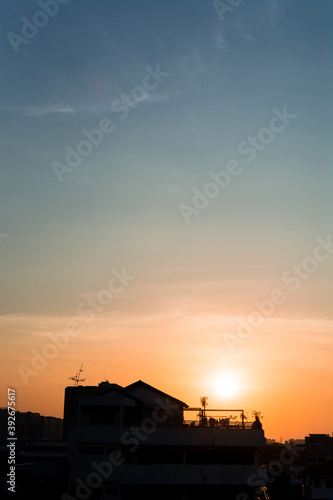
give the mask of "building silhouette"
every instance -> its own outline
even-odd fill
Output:
[[[104,382],[95,387],[67,387],[65,391],[64,424],[64,434],[67,438],[70,473],[67,494],[77,498],[81,495],[102,500],[133,499],[142,495],[145,499],[168,498],[187,500],[225,498],[235,498],[240,492],[253,498],[256,486],[250,483],[249,478],[258,472],[258,449],[265,444],[264,431],[258,425],[246,424],[242,421],[231,420],[220,410],[205,410],[205,417],[201,408],[189,408],[187,404],[140,380],[126,387]],[[186,419],[193,413],[198,416],[194,419]]]
[[[16,435],[25,441],[48,440],[57,441],[61,441],[63,437],[63,419],[50,416],[43,416],[38,413],[30,412],[31,411],[25,412],[15,411],[15,419]],[[8,408],[0,408],[0,439],[6,439],[8,435]]]
[[[30,412],[16,412],[16,463],[17,499],[28,498],[33,490],[35,500],[71,500],[81,498],[95,500],[126,500],[142,496],[147,499],[215,500],[221,498],[233,500],[266,499],[274,500],[333,499],[333,438],[325,434],[311,434],[303,440],[291,439],[284,444],[266,440],[258,418],[248,423],[242,410],[213,409],[209,407],[191,408],[184,402],[140,380],[125,387],[105,381],[96,386],[75,386],[65,388],[63,439],[62,434],[62,419],[46,417]],[[4,493],[4,498],[12,498],[6,488],[8,466],[7,409],[0,409],[0,491]]]

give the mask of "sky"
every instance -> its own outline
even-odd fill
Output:
[[[210,408],[239,408],[261,412],[266,437],[276,439],[301,438],[310,433],[332,433],[333,402],[332,333],[332,59],[332,2],[303,0],[216,2],[201,0],[136,0],[39,2],[20,0],[0,4],[1,32],[1,218],[0,222],[1,294],[1,407],[7,404],[7,386],[16,389],[17,410],[63,417],[64,390],[83,362],[85,384],[94,385],[106,379],[124,386],[140,379],[193,406],[200,406],[200,396],[207,396]]]

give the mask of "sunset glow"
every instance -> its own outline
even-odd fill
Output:
[[[276,439],[302,438],[309,433],[333,433],[332,182],[332,27],[333,1],[232,1],[222,20],[213,1],[135,1],[51,2],[59,11],[22,43],[23,20],[32,20],[40,2],[17,0],[0,4],[4,35],[0,41],[2,70],[0,114],[2,126],[0,257],[2,261],[0,320],[2,345],[0,369],[1,406],[5,406],[8,386],[17,389],[17,410],[63,417],[65,390],[83,362],[83,385],[96,385],[105,380],[125,387],[140,379],[197,409],[201,397],[208,397],[208,408],[234,408],[261,412],[266,437]],[[46,14],[34,16],[41,24]]]
[[[218,396],[225,400],[229,400],[237,398],[241,396],[243,392],[241,384],[239,377],[235,374],[231,372],[227,372],[217,375],[214,379],[212,383],[212,390],[213,394]]]

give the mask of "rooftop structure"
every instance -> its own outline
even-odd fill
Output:
[[[116,384],[103,383],[95,387],[67,387],[65,393],[65,425],[68,438],[68,453],[71,473],[67,492],[74,497],[89,490],[103,500],[129,499],[141,495],[145,498],[167,498],[192,500],[225,495],[235,498],[240,493],[253,495],[255,487],[249,486],[251,477],[258,471],[258,449],[265,444],[264,432],[258,419],[253,423],[246,423],[243,410],[190,408],[186,403],[159,390],[140,380],[124,388]]]

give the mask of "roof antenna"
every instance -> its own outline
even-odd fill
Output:
[[[80,378],[81,372],[83,372],[82,366],[83,368],[83,363],[82,363],[80,368],[78,372],[77,372],[75,376],[71,377],[69,377],[69,379],[74,381],[74,386],[78,386],[79,384],[79,382],[83,382],[87,379],[83,378]]]

